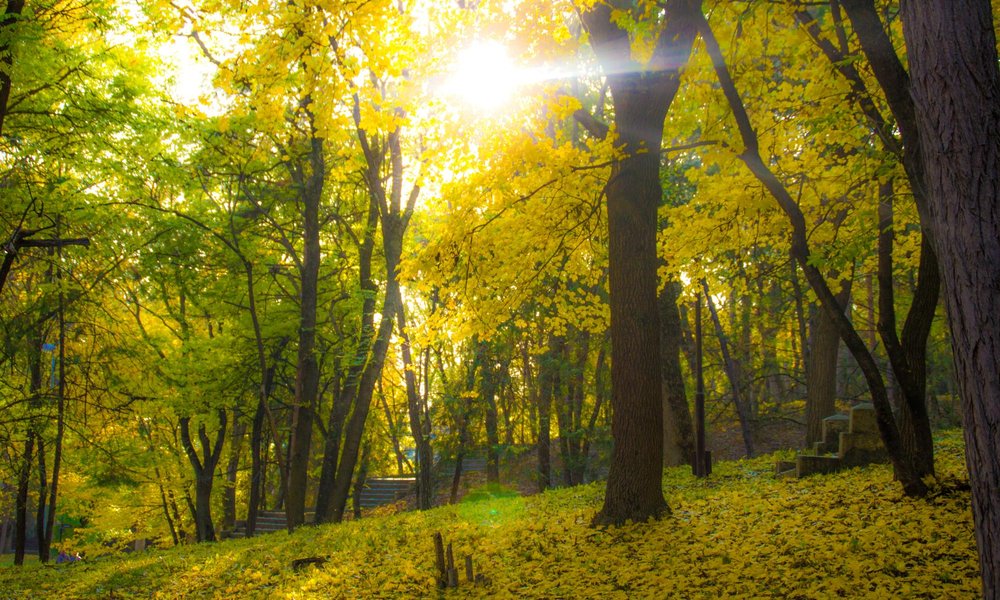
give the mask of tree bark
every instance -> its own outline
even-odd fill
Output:
[[[814,443],[822,440],[822,430],[823,420],[835,413],[838,356],[841,340],[836,323],[828,315],[821,305],[812,315],[810,320],[806,375],[806,420],[807,424],[806,447],[811,449]],[[836,296],[839,306],[846,306],[850,298],[852,283],[851,279],[842,279],[840,283],[840,289]]]
[[[904,452],[920,477],[934,475],[934,457],[933,440],[926,402],[926,366],[927,344],[939,294],[940,280],[937,262],[926,234],[922,235],[921,254],[918,269],[918,280],[900,340],[896,330],[895,298],[892,254],[894,241],[893,220],[893,188],[890,180],[880,186],[878,261],[879,305],[878,328],[895,377],[902,391],[903,400],[900,404],[899,421]]]
[[[339,463],[344,424],[357,396],[361,380],[369,363],[368,359],[376,333],[374,318],[376,303],[377,287],[372,276],[372,262],[379,219],[378,204],[375,198],[371,196],[364,235],[359,246],[359,288],[362,295],[362,307],[359,323],[360,333],[351,363],[348,369],[341,392],[334,401],[327,423],[327,430],[315,512],[317,524],[329,521],[332,515],[333,488]]]
[[[292,409],[292,419],[285,510],[289,532],[304,523],[313,419],[319,387],[319,370],[315,352],[319,270],[321,258],[319,210],[325,178],[323,141],[316,137],[312,137],[309,158],[311,171],[307,179],[298,183],[303,187],[302,198],[303,205],[302,216],[304,248],[300,268],[300,311],[297,366],[294,403]]]
[[[700,282],[706,297],[706,301],[719,343],[725,371],[731,387],[733,403],[741,429],[746,457],[751,459],[754,455],[752,423],[748,404],[744,396],[743,384],[740,376],[742,369],[735,358],[731,355],[727,336],[724,331],[716,308],[711,296],[706,280],[702,278]]]
[[[227,462],[225,475],[226,479],[223,498],[223,513],[222,530],[225,531],[234,529],[236,518],[236,488],[239,465],[242,454],[242,446],[247,427],[238,407],[234,407],[234,425],[231,430],[231,435],[229,451],[229,457]]]
[[[613,22],[611,6],[599,3],[581,16],[593,47],[604,70],[613,100],[617,140],[624,155],[614,161],[606,188],[609,235],[609,281],[611,316],[612,433],[614,444],[603,506],[594,519],[594,524],[621,524],[628,520],[644,521],[668,510],[662,491],[663,437],[663,409],[660,367],[660,331],[657,301],[657,209],[661,202],[660,159],[664,119],[679,87],[680,71],[690,54],[696,31],[695,13],[700,15],[700,1],[670,0],[663,8],[668,23],[659,35],[651,62],[643,66],[632,61],[629,34]]]
[[[402,194],[404,182],[401,128],[396,128],[386,136],[383,148],[371,145],[368,133],[361,127],[359,99],[355,96],[354,117],[358,138],[366,159],[365,179],[370,196],[377,205],[381,223],[386,277],[385,294],[381,313],[384,317],[372,345],[370,357],[354,393],[354,405],[346,426],[340,460],[337,467],[329,499],[318,498],[317,505],[329,502],[329,518],[336,523],[342,520],[373,394],[376,381],[381,375],[395,321],[391,316],[398,314],[402,301],[398,278],[398,269],[402,252],[403,237],[412,215],[420,190],[419,186],[413,185],[404,205]],[[389,162],[389,176],[390,186],[387,190],[383,182],[382,166],[387,157]]]
[[[401,347],[401,354],[404,370],[404,376],[408,402],[408,412],[411,432],[416,448],[416,472],[418,508],[422,510],[431,509],[433,500],[433,458],[430,440],[430,423],[427,408],[419,394],[415,371],[405,317],[405,308],[400,301],[397,312]],[[426,370],[423,377],[428,377]]]
[[[3,128],[8,111],[9,102],[12,89],[11,68],[13,64],[13,54],[12,45],[9,41],[0,46],[0,134],[4,133]],[[13,39],[14,35],[10,30],[14,29],[20,17],[25,4],[25,0],[7,0],[3,16],[0,20],[0,34],[7,40]],[[5,277],[0,277],[0,291],[2,288]]]
[[[538,491],[542,492],[552,486],[551,461],[551,409],[561,386],[559,372],[559,365],[562,359],[563,349],[565,342],[561,336],[550,335],[545,353],[540,357],[538,369],[538,381],[540,390],[537,396],[538,405],[536,409],[538,421],[538,430],[536,442],[537,462],[537,475]]]
[[[878,14],[873,0],[842,0],[842,5],[850,18],[858,39],[895,120],[894,124],[884,118],[871,98],[859,73],[845,53],[820,37],[818,24],[808,11],[800,10],[797,15],[828,59],[851,85],[854,98],[887,151],[897,156],[903,165],[923,227],[918,277],[913,301],[906,318],[901,336],[897,335],[892,270],[892,181],[881,184],[880,221],[886,221],[880,228],[879,245],[879,308],[878,329],[895,376],[903,393],[899,420],[904,454],[921,476],[934,474],[933,443],[926,403],[926,364],[927,342],[940,291],[939,267],[930,241],[925,174],[922,158],[923,152],[912,98],[908,91],[909,77]],[[847,48],[842,26],[839,22],[837,30],[841,38],[841,48]]]
[[[215,470],[221,456],[225,435],[227,418],[225,409],[219,409],[217,413],[219,425],[214,444],[210,443],[204,423],[198,426],[198,436],[204,458],[200,458],[192,443],[190,432],[190,417],[181,417],[180,422],[181,441],[195,474],[195,487],[196,493],[193,512],[195,520],[197,538],[199,542],[216,540],[214,525],[211,515],[211,494],[213,486]]]
[[[477,348],[478,357],[476,361],[480,366],[479,389],[479,398],[483,408],[484,422],[487,439],[486,448],[486,474],[488,483],[499,483],[499,451],[498,414],[496,400],[498,377],[496,366],[496,360],[491,342],[480,341]]]
[[[661,367],[664,404],[664,466],[693,465],[695,453],[694,446],[694,434],[691,414],[686,395],[686,390],[680,362],[682,332],[679,311],[677,303],[682,287],[680,281],[668,281],[658,300],[660,314],[661,336]]]
[[[926,176],[929,220],[942,277],[963,412],[966,453],[972,491],[972,504],[983,585],[983,598],[1000,597],[1000,435],[1000,377],[996,366],[1000,363],[1000,78],[991,3],[986,0],[908,0],[901,7],[912,82],[909,90],[914,102]]]

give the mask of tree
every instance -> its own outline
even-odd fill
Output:
[[[621,155],[615,159],[606,187],[609,241],[609,282],[611,313],[611,368],[614,447],[603,507],[594,519],[594,524],[621,524],[628,520],[641,521],[661,515],[667,508],[662,492],[663,414],[660,368],[660,332],[657,299],[657,210],[661,202],[660,159],[664,119],[680,85],[680,72],[695,40],[696,24],[692,15],[700,13],[700,1],[672,0],[663,7],[664,21],[656,34],[652,59],[645,65],[634,59],[629,32],[618,25],[628,6],[598,4],[581,15],[596,54],[604,70],[613,101],[616,144],[620,144]]]
[[[967,459],[973,498],[973,511],[985,599],[1000,596],[1000,448],[1000,377],[996,368],[1000,361],[1000,198],[1000,75],[991,3],[985,0],[912,0],[901,4],[911,77],[910,92],[913,97],[925,168],[930,226],[946,292],[945,299],[963,409]]]
[[[210,442],[205,423],[199,423],[198,434],[203,456],[199,457],[190,437],[190,417],[181,417],[180,422],[181,437],[184,449],[196,476],[195,521],[198,541],[216,541],[215,530],[211,515],[211,495],[213,487],[215,471],[222,453],[227,421],[225,409],[217,410],[218,426],[214,443]]]

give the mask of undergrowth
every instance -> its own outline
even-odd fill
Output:
[[[521,498],[487,489],[479,501],[407,513],[255,537],[56,565],[0,568],[0,598],[428,598],[975,598],[981,592],[960,432],[941,435],[936,453],[939,482],[928,499],[905,499],[888,466],[883,465],[797,480],[777,480],[771,472],[775,456],[717,464],[711,478],[697,481],[684,467],[666,471],[663,489],[673,512],[659,521],[598,530],[587,526],[602,501],[603,484],[598,483]],[[437,586],[433,536],[438,531],[453,545],[461,576],[458,589],[440,590]],[[470,554],[481,581],[467,583],[461,563]],[[293,569],[293,560],[308,557],[326,558],[322,563]]]

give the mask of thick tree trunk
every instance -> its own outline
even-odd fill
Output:
[[[841,340],[836,323],[828,316],[827,311],[820,306],[813,313],[810,320],[808,361],[806,369],[806,421],[807,425],[806,448],[812,448],[814,443],[822,440],[822,430],[823,420],[835,414],[835,406],[837,382],[837,367]],[[850,298],[852,283],[850,279],[842,279],[836,297],[840,306],[846,306]]]
[[[612,433],[614,442],[604,504],[594,519],[594,524],[620,524],[628,520],[641,521],[661,515],[667,508],[662,492],[663,414],[659,316],[657,302],[657,209],[661,202],[660,157],[664,119],[679,87],[680,70],[690,54],[696,31],[695,13],[700,15],[700,2],[673,0],[664,6],[667,25],[659,36],[650,64],[644,66],[632,62],[629,34],[614,23],[609,5],[597,4],[582,16],[596,54],[606,73],[613,100],[616,130],[623,157],[614,162],[606,189],[609,235],[609,281],[611,316]]]
[[[313,137],[309,157],[311,172],[303,185],[302,201],[303,205],[302,215],[304,250],[300,266],[300,307],[297,368],[294,403],[292,409],[292,419],[285,512],[289,532],[304,523],[313,419],[319,387],[319,369],[315,352],[319,271],[321,258],[319,210],[325,178],[323,140]]]
[[[930,224],[944,288],[962,405],[973,512],[983,585],[983,598],[1000,598],[1000,434],[1000,375],[996,366],[1000,363],[1000,77],[991,3],[987,0],[909,0],[901,5],[912,82],[909,90],[914,100],[927,184]]]

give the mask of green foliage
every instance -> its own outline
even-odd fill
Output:
[[[718,464],[712,477],[698,481],[683,467],[665,472],[664,485],[673,513],[660,521],[607,529],[593,529],[587,524],[598,507],[602,490],[599,484],[563,489],[528,497],[506,497],[404,514],[238,540],[48,567],[0,570],[0,589],[21,591],[13,597],[92,597],[341,598],[494,597],[683,598],[976,597],[980,588],[974,545],[960,434],[952,431],[939,439],[938,458],[943,484],[926,500],[903,498],[888,465],[799,480],[777,480],[770,474],[773,456]],[[469,554],[486,581],[441,593],[436,588],[432,533],[440,531],[454,546],[457,561]],[[328,555],[326,564],[297,571],[291,567],[292,559]]]
[[[495,483],[489,483],[484,486],[478,487],[471,490],[463,497],[462,503],[477,502],[505,498],[512,498],[520,496],[517,490]]]

